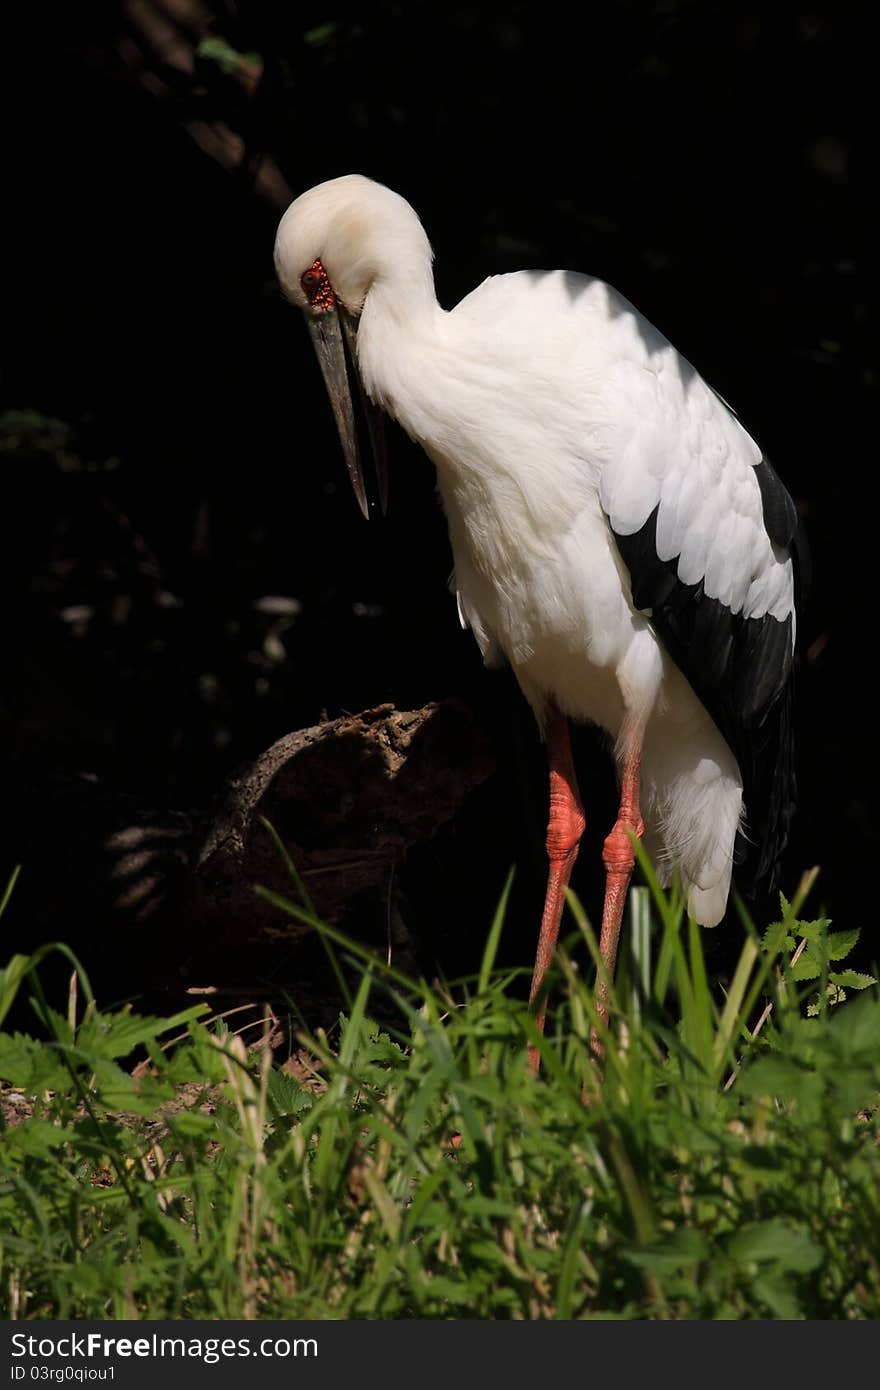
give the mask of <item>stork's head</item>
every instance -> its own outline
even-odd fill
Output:
[[[358,451],[352,401],[346,366],[346,342],[353,371],[357,374],[356,338],[358,321],[372,288],[384,279],[405,285],[408,271],[426,267],[430,276],[430,247],[417,216],[407,202],[387,188],[359,175],[348,175],[318,185],[299,196],[285,212],[278,229],[275,246],[275,270],[284,295],[304,312],[333,408],[351,481],[363,515],[369,515]],[[380,413],[363,394],[383,512],[387,495],[387,473]]]

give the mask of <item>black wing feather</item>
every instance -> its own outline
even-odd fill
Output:
[[[659,504],[638,531],[630,535],[613,534],[630,575],[634,607],[651,611],[653,623],[668,650],[728,742],[738,762],[743,781],[748,826],[738,838],[736,857],[749,896],[776,887],[780,859],[787,843],[796,796],[792,715],[792,616],[782,622],[774,617],[746,618],[705,594],[702,581],[686,585],[677,578],[678,557],[661,561],[655,548]],[[764,460],[756,467],[761,494],[764,524],[773,545],[794,555],[797,593],[806,561],[806,549],[795,504],[768,461]]]

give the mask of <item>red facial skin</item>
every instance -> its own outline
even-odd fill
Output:
[[[320,259],[316,259],[308,270],[304,272],[301,278],[301,286],[311,308],[318,313],[323,313],[335,308],[337,303],[335,295],[326,272]]]

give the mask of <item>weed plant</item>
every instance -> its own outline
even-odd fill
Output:
[[[315,918],[306,904],[274,898],[279,910],[311,923],[337,962],[357,962],[359,982],[335,1033],[299,1036],[296,1073],[265,1044],[249,1047],[201,1005],[166,1019],[98,1008],[84,971],[71,955],[71,995],[59,1010],[44,997],[40,965],[58,945],[12,959],[0,976],[0,1026],[18,992],[30,993],[38,1022],[33,1035],[0,1031],[6,1117],[0,1140],[0,1298],[15,1318],[875,1318],[880,1316],[880,1150],[876,1141],[880,1081],[880,1001],[871,979],[842,967],[858,936],[800,916],[807,883],[761,937],[744,914],[740,959],[724,990],[707,978],[701,929],[686,918],[679,895],[662,893],[642,859],[649,887],[632,890],[628,943],[612,995],[611,1026],[599,1026],[583,944],[596,961],[594,935],[576,899],[569,898],[573,933],[558,955],[547,1036],[538,1038],[531,1016],[495,963],[509,885],[494,917],[478,977],[448,985],[409,980]],[[370,1016],[377,990],[394,999],[399,1026],[378,1025]],[[529,1072],[527,1050],[540,1045],[541,1074]],[[600,1067],[590,1035],[597,1028],[604,1053]]]

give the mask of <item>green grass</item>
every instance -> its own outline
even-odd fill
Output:
[[[798,920],[799,898],[761,938],[745,920],[742,955],[725,994],[706,977],[702,932],[685,918],[677,898],[636,890],[600,1077],[589,1043],[595,1015],[583,963],[596,945],[579,905],[571,899],[572,950],[560,953],[539,1078],[530,1075],[525,1058],[537,1036],[530,1016],[494,963],[505,910],[500,905],[478,977],[449,988],[409,981],[323,926],[327,949],[359,963],[359,984],[335,1035],[302,1036],[298,1078],[196,1008],[167,1020],[99,1010],[79,966],[62,1013],[43,998],[40,959],[15,957],[0,977],[0,1024],[18,991],[32,994],[41,1037],[0,1032],[0,1074],[18,1107],[0,1139],[0,1304],[14,1317],[873,1318],[880,1316],[880,1162],[876,1110],[880,1073],[880,1005],[868,978],[840,968],[857,935]],[[396,1002],[400,1027],[377,1026],[370,1011],[379,991]],[[279,909],[310,920],[307,910],[277,899]]]

